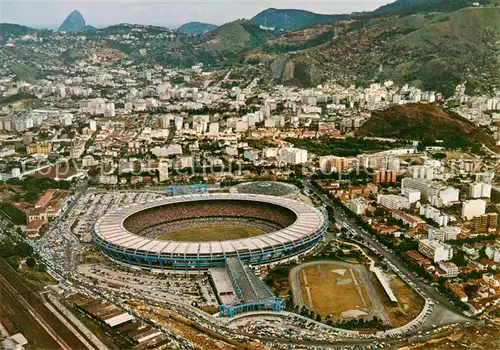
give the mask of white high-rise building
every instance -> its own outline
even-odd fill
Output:
[[[451,187],[445,187],[427,180],[421,179],[416,179],[407,177],[402,180],[402,191],[406,189],[415,189],[421,191],[421,199],[425,201],[429,201],[433,205],[439,207],[445,205],[449,205],[455,202],[459,202],[459,190],[455,188]]]
[[[453,255],[453,248],[449,245],[444,243],[440,243],[440,242],[436,240],[423,239],[419,241],[418,250],[421,253],[432,260],[435,263],[442,261],[448,261],[452,259]]]
[[[447,226],[449,227],[433,228],[429,228],[428,231],[428,239],[431,240],[437,240],[442,241],[455,240],[461,232],[461,228],[457,227]]]
[[[183,118],[180,116],[176,116],[174,120],[175,125],[176,129],[177,130],[181,130],[183,126]]]
[[[348,206],[348,208],[356,214],[358,215],[362,215],[365,213],[366,209],[366,205],[365,201],[361,198],[354,198],[356,199],[352,199],[347,206]]]
[[[308,151],[303,149],[293,148],[285,148],[280,150],[280,157],[281,161],[290,164],[294,165],[306,163],[308,159]]]
[[[412,178],[417,179],[433,180],[435,178],[434,167],[433,167],[426,165],[418,165],[416,166],[412,166],[408,168],[408,172]]]
[[[485,214],[486,210],[486,203],[484,200],[480,199],[476,199],[474,200],[468,200],[464,202],[463,201],[462,210],[462,218],[469,220],[473,219],[475,217],[480,216]]]
[[[410,203],[408,198],[401,196],[389,194],[387,195],[383,195],[379,194],[377,197],[377,203],[389,209],[399,210],[404,209],[410,210]]]
[[[158,169],[159,173],[159,181],[162,182],[168,180],[169,171],[167,162],[161,162],[159,165]]]
[[[491,191],[492,187],[491,184],[482,182],[478,182],[470,185],[469,192],[469,197],[472,198],[490,198],[491,196]]]
[[[429,194],[430,183],[428,181],[421,179],[415,179],[406,177],[402,179],[402,191],[406,190],[407,189],[412,189],[419,190],[421,193],[421,198],[424,200],[428,200]]]
[[[439,225],[440,227],[447,226],[448,224],[449,219],[448,215],[442,213],[440,210],[433,207],[429,205],[424,205],[420,207],[420,215],[432,220],[433,221]]]
[[[209,129],[209,133],[212,134],[218,134],[219,132],[219,123],[217,122],[212,122],[214,123],[210,123]]]
[[[407,188],[402,190],[402,195],[406,197],[408,199],[410,203],[414,203],[418,202],[421,198],[421,192],[419,191],[420,190]]]
[[[11,171],[11,176],[14,178],[19,178],[21,175],[21,169],[19,168],[13,168]]]
[[[450,186],[443,189],[439,190],[438,198],[440,198],[442,202],[443,205],[449,205],[456,202],[459,202],[459,189]]]

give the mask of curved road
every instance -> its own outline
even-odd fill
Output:
[[[424,283],[415,277],[414,273],[407,268],[397,257],[391,254],[388,250],[383,248],[374,238],[355,224],[353,220],[342,214],[333,201],[313,186],[307,181],[303,181],[306,188],[322,200],[324,204],[332,208],[337,222],[343,222],[348,228],[348,230],[363,238],[367,244],[379,253],[400,271],[404,275],[417,286],[427,297],[435,302],[434,314],[430,316],[431,321],[425,324],[426,326],[437,325],[443,325],[458,322],[464,323],[472,320],[456,310],[455,308],[447,299],[431,286]]]

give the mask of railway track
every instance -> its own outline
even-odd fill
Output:
[[[0,282],[3,288],[11,297],[19,302],[34,318],[47,333],[60,345],[62,349],[68,350],[72,350],[72,349],[43,318],[22,296],[8,281],[4,276],[0,274]]]

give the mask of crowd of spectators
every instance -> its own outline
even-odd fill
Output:
[[[228,200],[222,201],[210,200],[208,201],[202,201],[179,203],[151,208],[134,214],[125,219],[124,223],[124,227],[130,232],[139,234],[147,229],[174,222],[214,218],[218,220],[221,218],[243,218],[260,223],[264,222],[275,223],[279,229],[292,225],[296,219],[296,214],[292,211],[283,207],[269,203],[234,200]]]

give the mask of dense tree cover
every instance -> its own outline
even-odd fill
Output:
[[[452,259],[452,262],[456,265],[460,267],[465,266],[469,265],[468,264],[467,257],[466,259],[465,253],[458,251],[460,252],[454,252]]]
[[[392,106],[383,110],[374,111],[371,118],[356,131],[356,134],[360,136],[373,136],[391,138],[399,138],[403,137],[408,139],[421,141],[419,149],[429,146],[435,145],[449,149],[459,149],[470,148],[475,153],[479,152],[482,143],[494,147],[495,143],[494,139],[485,131],[468,120],[453,112],[434,105],[413,103],[409,104]]]
[[[15,269],[17,269],[21,260],[32,257],[33,253],[33,248],[27,243],[16,237],[9,237],[1,242],[0,243],[0,258],[4,259]]]
[[[7,180],[6,184],[17,185],[21,185],[24,191],[29,190],[33,188],[38,188],[42,191],[49,189],[54,189],[69,190],[71,186],[70,182],[63,180],[57,181],[53,179],[49,178],[40,178],[29,176],[22,179],[14,178]]]
[[[375,316],[371,319],[366,319],[362,318],[345,320],[335,323],[330,315],[328,315],[323,319],[320,314],[315,314],[315,312],[311,310],[304,306],[301,308],[295,305],[293,308],[293,311],[305,317],[309,318],[318,322],[322,322],[332,327],[351,330],[360,329],[376,329],[383,330],[388,329],[391,327],[383,324],[382,321]]]
[[[463,238],[458,239],[449,241],[450,244],[455,245],[462,246],[460,245],[467,244],[476,243],[488,241],[494,241],[499,237],[495,234],[491,234],[489,235],[479,235],[475,237]]]
[[[408,143],[403,140],[399,142],[395,142],[381,141],[363,138],[350,138],[340,139],[325,137],[318,138],[311,138],[305,139],[287,138],[286,141],[291,143],[296,147],[305,149],[319,156],[328,155],[332,155],[344,157],[349,157],[356,156],[366,151],[382,151],[392,149],[395,147],[406,146]]]
[[[16,225],[25,225],[27,220],[26,215],[23,211],[17,208],[11,204],[9,203],[0,203],[0,213],[2,213],[10,220]]]
[[[34,95],[28,93],[22,92],[19,93],[4,97],[0,97],[0,105],[4,105],[16,102],[20,100],[32,99],[36,99],[38,98]]]

